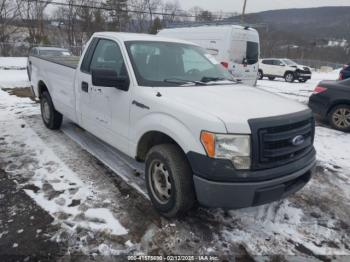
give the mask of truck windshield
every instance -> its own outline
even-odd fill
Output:
[[[182,86],[188,84],[197,84],[204,85],[210,82],[219,82],[227,80],[234,81],[230,73],[226,70],[209,54],[205,52],[202,48],[192,45],[177,43],[164,42],[146,41],[130,41],[125,43],[134,69],[138,84],[142,86],[153,86],[157,87],[166,86]]]

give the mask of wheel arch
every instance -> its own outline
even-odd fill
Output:
[[[286,77],[287,74],[292,73],[294,77],[295,75],[295,71],[288,70],[284,73],[284,77]]]
[[[45,91],[49,92],[49,90],[46,84],[43,80],[39,80],[37,87],[38,92],[38,96],[40,99],[44,91],[45,93]]]
[[[157,145],[166,144],[173,144],[179,147],[185,155],[185,152],[178,142],[170,136],[160,131],[153,130],[145,133],[141,136],[137,144],[136,153],[136,159],[141,162],[144,162],[147,154],[151,148]]]
[[[204,148],[200,142],[200,130],[192,130],[180,120],[167,114],[159,113],[153,113],[155,114],[150,114],[137,123],[131,134],[131,140],[136,142],[130,146],[130,155],[134,155],[137,160],[141,161],[145,160],[145,156],[151,147],[164,143],[170,143],[176,145],[184,152],[185,156],[188,152],[192,151],[205,154]]]
[[[334,108],[340,105],[346,105],[350,106],[350,100],[343,99],[340,99],[333,101],[329,107],[327,111],[327,115],[329,115]]]

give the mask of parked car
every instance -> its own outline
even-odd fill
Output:
[[[284,198],[301,189],[310,179],[315,162],[314,135],[314,122],[311,110],[297,102],[236,82],[230,73],[214,60],[199,46],[185,41],[140,34],[112,33],[94,33],[79,62],[73,65],[70,60],[66,63],[60,58],[59,63],[35,56],[31,57],[33,64],[32,86],[36,96],[40,98],[42,119],[48,129],[60,129],[63,115],[100,139],[137,161],[145,163],[145,181],[152,204],[163,215],[171,217],[184,213],[192,207],[196,201],[207,207],[240,208],[259,205]]]
[[[258,79],[262,79],[266,76],[269,80],[273,80],[276,78],[284,78],[286,82],[292,83],[296,80],[303,83],[310,79],[312,75],[310,68],[306,66],[300,65],[289,59],[281,59],[268,58],[260,60],[259,66]]]
[[[72,53],[68,49],[52,47],[33,47],[30,51],[27,62],[27,72],[29,80],[31,80],[31,71],[32,73],[31,62],[30,58],[32,56],[51,57],[56,56],[54,57],[72,56]]]
[[[340,72],[338,81],[339,80],[344,80],[350,78],[350,63],[345,65],[344,65],[343,69]]]
[[[313,111],[313,112],[329,122],[333,128],[341,131],[348,132],[350,131],[350,79],[339,81],[323,81],[318,84],[314,91],[309,100],[309,106]]]
[[[215,57],[224,67],[228,69],[233,76],[237,79],[248,85],[255,86],[257,81],[258,66],[258,62],[260,54],[260,42],[258,33],[254,28],[232,25],[226,25],[222,26],[206,26],[164,29],[162,30],[157,35],[180,39],[192,42],[197,44],[204,48],[209,53]]]

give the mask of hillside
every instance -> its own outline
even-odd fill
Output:
[[[291,9],[267,11],[258,13],[248,14],[246,17],[246,21],[250,23],[265,23],[274,30],[283,30],[298,34],[307,38],[343,38],[350,39],[350,6],[348,7],[325,7],[301,9]]]
[[[290,9],[267,11],[256,13],[247,14],[245,18],[245,22],[251,24],[260,24],[263,26],[257,28],[261,37],[262,56],[290,57],[296,59],[307,59],[327,61],[338,63],[346,63],[350,58],[350,6],[348,7],[326,7],[298,9]],[[229,20],[235,22],[240,22],[240,17],[234,17]],[[335,40],[336,45],[330,46],[330,40]],[[337,46],[343,39],[342,46]]]

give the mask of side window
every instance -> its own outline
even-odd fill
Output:
[[[90,69],[89,68],[93,53],[95,49],[96,45],[98,41],[97,37],[96,39],[95,37],[91,42],[84,56],[81,66],[81,71],[85,73],[90,73]]]
[[[125,65],[121,51],[117,43],[113,41],[104,39],[99,40],[92,58],[89,71],[91,72],[92,69],[111,69],[117,72],[118,76],[126,76],[127,74]]]
[[[267,65],[271,65],[271,63],[272,65],[271,60],[263,60],[262,63]]]
[[[273,65],[278,66],[282,65],[281,64],[281,61],[279,60],[273,60]]]

